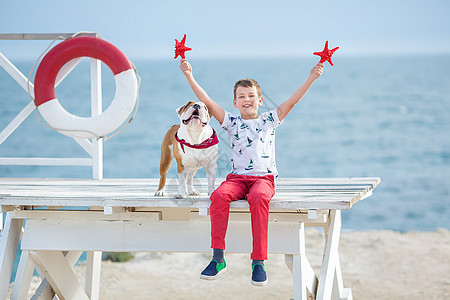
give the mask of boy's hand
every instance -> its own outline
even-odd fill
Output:
[[[311,69],[310,76],[313,80],[315,80],[321,76],[323,72],[324,63],[318,63]]]
[[[180,68],[182,72],[186,75],[191,74],[192,72],[192,68],[190,64],[187,59],[181,59],[180,62]]]

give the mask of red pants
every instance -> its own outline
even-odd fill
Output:
[[[220,249],[225,249],[225,239],[229,217],[230,203],[233,201],[245,199],[248,201],[250,207],[253,242],[253,251],[251,255],[251,259],[256,260],[267,260],[268,221],[269,209],[269,203],[275,192],[274,175],[258,176],[253,176],[229,174],[226,179],[211,195],[210,217],[211,221],[211,248]]]

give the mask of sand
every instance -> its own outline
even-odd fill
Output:
[[[439,229],[434,232],[410,232],[404,233],[389,231],[342,232],[340,243],[340,256],[345,287],[351,287],[354,299],[450,299],[450,230]],[[292,276],[285,264],[283,255],[270,255],[266,264],[269,280],[268,286],[262,287],[253,287],[250,282],[250,260],[248,254],[226,254],[228,269],[217,281],[204,281],[199,279],[200,272],[209,263],[210,254],[162,253],[136,253],[135,258],[125,263],[113,263],[107,260],[102,263],[100,299],[114,300],[119,299],[203,299],[288,299],[293,298]],[[319,271],[324,243],[322,232],[315,229],[307,229],[307,255],[316,273]],[[84,285],[85,264],[81,263],[74,268],[80,282]],[[33,277],[32,287],[36,287],[40,280]]]

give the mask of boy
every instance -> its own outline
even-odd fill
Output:
[[[269,210],[269,203],[275,192],[275,179],[277,175],[275,160],[275,129],[305,94],[314,82],[323,72],[323,64],[319,63],[312,68],[306,81],[296,89],[292,96],[275,109],[258,116],[258,107],[262,105],[263,100],[259,84],[254,79],[242,79],[235,84],[233,104],[239,111],[241,115],[234,115],[226,111],[218,104],[212,100],[196,81],[192,72],[192,68],[187,59],[181,59],[180,68],[198,99],[206,105],[211,113],[228,133],[231,152],[232,171],[225,180],[211,195],[210,217],[211,221],[211,247],[213,251],[213,257],[211,261],[201,274],[201,279],[214,280],[219,274],[227,269],[224,258],[225,240],[231,201],[246,199],[250,206],[253,242],[253,250],[251,254],[252,264],[252,284],[258,286],[267,285],[267,277],[263,262],[267,259],[268,218]]]

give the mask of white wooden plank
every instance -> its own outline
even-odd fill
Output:
[[[55,298],[55,293],[51,287],[46,279],[44,279],[36,290],[32,297],[31,296],[30,300],[51,300]],[[59,300],[57,299],[55,299],[55,300]]]
[[[320,273],[317,294],[317,299],[331,299],[332,292],[333,288],[336,271],[336,266],[339,262],[339,258],[338,247],[340,235],[341,223],[341,214],[339,210],[335,211],[330,211],[330,224],[328,230],[326,243],[324,253],[324,257]]]
[[[50,300],[54,299],[55,295],[55,293],[51,287],[46,279],[44,279],[36,290],[35,292],[30,299],[31,300]]]
[[[126,197],[115,199],[107,196],[101,197],[98,195],[87,196],[70,197],[70,191],[67,191],[67,195],[65,198],[63,195],[50,197],[40,196],[14,196],[4,195],[0,200],[0,204],[36,206],[82,206],[89,207],[93,206],[126,207],[173,207],[196,208],[209,208],[210,204],[209,198],[174,200],[169,198],[159,199],[155,199],[150,197]],[[348,209],[351,207],[352,199],[346,198],[339,198],[331,200],[325,197],[308,200],[293,200],[289,199],[285,201],[274,201],[269,204],[269,209],[287,209],[291,210],[304,209]],[[231,204],[231,208],[249,208],[247,201],[235,201]]]
[[[11,300],[26,299],[33,274],[34,268],[34,263],[30,257],[28,251],[22,251],[14,282],[14,284],[11,296]]]
[[[294,292],[294,300],[307,300],[307,291],[306,284],[307,280],[306,275],[306,264],[310,265],[305,256],[306,249],[305,244],[305,240],[304,223],[299,223],[298,233],[299,239],[299,254],[293,255],[293,270]]]
[[[84,185],[147,185],[157,186],[160,178],[127,178],[105,179],[102,181],[97,183],[89,179],[73,179],[31,178],[2,178],[0,184],[7,183],[19,184],[24,180],[29,183],[33,183],[56,185],[69,185],[73,184]],[[333,184],[337,185],[356,184],[364,184],[373,185],[380,182],[380,178],[281,178],[277,180],[277,186],[290,185],[300,186],[306,184],[312,184],[316,185],[321,184]],[[194,185],[207,185],[207,182],[206,178],[194,178]],[[168,178],[168,185],[176,185],[177,179],[175,178]],[[225,179],[217,177],[216,182],[220,183]]]
[[[6,213],[5,225],[0,241],[0,299],[6,298],[15,258],[17,250],[20,237],[23,220],[19,219],[14,219],[11,217],[11,213]]]
[[[48,282],[41,270],[38,267],[38,272],[39,274],[43,279],[41,283],[30,300],[52,300],[54,297],[55,293]],[[71,266],[75,265],[78,260],[82,254],[84,252],[82,251],[64,251],[63,254],[69,265]]]
[[[206,252],[210,252],[210,227],[208,222],[175,221],[145,222],[133,222],[82,220],[28,220],[22,239],[22,249],[35,250],[75,250],[98,251],[132,251]],[[268,252],[273,253],[299,253],[298,228],[298,223],[269,223],[269,245]],[[247,222],[231,222],[227,234],[227,252],[251,253],[251,225]],[[83,243],[78,242],[83,239]]]
[[[17,128],[30,114],[34,111],[35,107],[34,101],[30,101],[16,116],[0,133],[0,144],[2,144]]]
[[[101,81],[102,83],[101,72],[101,61],[93,58],[90,61],[91,90],[91,116],[96,117],[102,113],[102,88]],[[93,166],[92,172],[93,179],[103,179],[103,139],[92,139],[92,152]]]
[[[52,40],[56,39],[57,40],[66,39],[71,37],[76,33],[3,33],[1,34],[0,35],[0,40]],[[85,32],[84,32],[77,35],[80,36],[93,36],[95,37],[99,35],[97,33]]]
[[[0,186],[4,194],[0,199],[0,205],[30,205],[53,206],[99,206],[122,207],[188,207],[205,209],[209,208],[210,200],[206,192],[198,196],[178,200],[168,197],[157,197],[153,195],[157,184],[157,179],[122,179],[86,180],[48,179],[44,180],[30,179],[15,180],[11,179],[0,179]],[[347,189],[343,186],[338,188],[315,190],[308,188],[302,190],[300,186],[296,191],[282,189],[282,185],[278,185],[276,193],[270,204],[270,209],[348,209],[358,201],[370,195],[373,188],[379,180],[375,178],[368,181],[367,185],[357,189]],[[350,187],[354,185],[351,179],[339,179],[334,180],[316,179],[316,182],[334,182],[339,185],[343,182],[350,183]],[[235,208],[248,208],[248,203],[244,201],[234,201],[230,207]],[[178,186],[174,183],[168,185],[169,195],[172,189],[174,194]],[[300,184],[303,179],[289,180]],[[312,178],[305,181],[313,182]],[[199,179],[200,183],[205,180]]]
[[[16,68],[12,62],[10,62],[0,51],[0,65],[25,91],[29,91],[30,95],[34,100],[34,85],[30,82],[28,82],[28,79],[20,70]]]
[[[86,271],[85,290],[90,300],[98,300],[100,295],[100,274],[101,270],[102,252],[100,251],[88,251],[86,261]]]
[[[2,157],[0,160],[0,165],[26,165],[47,166],[45,165],[54,166],[92,166],[92,158],[49,158],[27,157]]]
[[[92,158],[93,152],[93,146],[91,142],[87,139],[83,138],[78,138],[74,137],[73,139],[91,156]]]
[[[305,272],[302,269],[302,264],[301,262],[303,254],[295,254],[297,255],[293,255],[293,271],[294,293],[294,300],[306,300],[308,299],[307,295],[306,282]]]
[[[56,293],[61,300],[87,300],[89,299],[77,279],[66,259],[60,251],[30,251],[30,254],[36,264],[37,264]]]
[[[138,212],[140,213],[124,212],[119,214],[111,215],[106,215],[101,211],[71,211],[67,210],[61,211],[33,210],[23,210],[21,211],[16,211],[12,212],[13,218],[22,218],[31,220],[42,219],[55,219],[76,220],[81,220],[79,219],[87,220],[110,221],[124,221],[147,222],[154,222],[159,221],[159,212]]]

